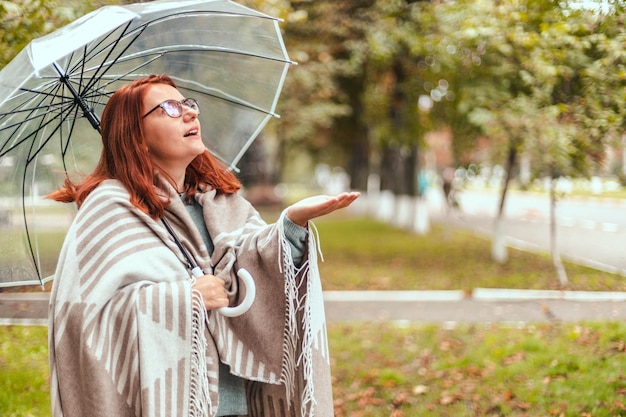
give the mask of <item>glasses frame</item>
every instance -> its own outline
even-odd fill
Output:
[[[142,116],[142,119],[146,117],[152,113],[157,109],[162,108],[169,117],[174,118],[178,118],[182,117],[183,113],[183,106],[187,107],[199,113],[199,105],[197,100],[192,98],[185,98],[179,101],[172,99],[166,100],[158,104],[148,112]],[[178,114],[171,114],[170,111],[173,108],[166,106],[169,104],[175,104],[174,108],[178,109]]]

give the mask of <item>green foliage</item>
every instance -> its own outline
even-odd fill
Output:
[[[69,23],[83,15],[102,6],[114,4],[129,4],[137,1],[131,0],[90,0],[86,1],[72,0],[20,0],[14,1],[0,0],[0,69],[4,66],[33,39],[43,36]]]
[[[301,141],[339,147],[352,153],[353,135],[368,137],[360,142],[370,144],[369,157],[374,161],[384,160],[383,151],[398,144],[402,146],[420,144],[427,130],[443,127],[452,128],[456,158],[464,163],[472,162],[472,154],[481,136],[490,138],[493,162],[498,164],[511,146],[530,156],[536,173],[558,172],[562,175],[588,175],[595,172],[603,161],[605,145],[617,141],[626,121],[624,99],[626,80],[625,57],[622,46],[625,40],[624,7],[620,2],[610,2],[611,8],[602,12],[579,7],[580,2],[555,2],[550,0],[511,2],[464,0],[449,2],[407,1],[396,0],[382,2],[358,1],[348,7],[345,2],[291,2],[295,12],[303,12],[307,19],[286,25],[286,39],[293,38],[296,54],[306,49],[311,60],[304,63],[311,78],[333,86],[326,97],[309,97],[307,108],[325,108],[324,130],[307,138],[300,134]],[[340,103],[351,110],[328,107],[324,102]],[[347,119],[352,129],[347,136],[341,121]],[[314,124],[301,134],[313,133]],[[332,138],[320,142],[320,135]],[[382,162],[378,168],[384,174]]]
[[[369,170],[380,170],[385,150],[398,146],[403,159],[411,157],[406,150],[421,146],[426,131],[448,126],[453,132],[455,153],[459,162],[470,163],[479,137],[488,136],[494,151],[492,158],[498,163],[512,145],[531,155],[535,173],[552,171],[567,175],[587,175],[596,171],[604,159],[605,145],[617,142],[624,125],[626,106],[623,99],[626,83],[624,8],[619,2],[610,2],[612,8],[602,13],[574,7],[578,2],[554,2],[550,0],[510,2],[463,0],[452,2],[404,1],[324,1],[246,0],[245,4],[285,18],[283,26],[288,49],[299,65],[292,69],[279,104],[282,117],[278,131],[283,158],[292,159],[304,149],[316,160],[349,167],[352,177],[367,175]],[[115,3],[111,0],[60,2],[56,0],[0,1],[0,67],[30,41],[101,5]]]
[[[71,2],[56,0],[27,0],[25,1],[0,1],[0,69],[4,66],[33,39],[45,35],[75,19],[90,9],[90,2]]]

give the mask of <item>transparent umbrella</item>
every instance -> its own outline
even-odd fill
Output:
[[[65,175],[92,172],[100,153],[99,117],[107,100],[121,85],[150,74],[166,73],[172,77],[183,95],[197,99],[203,111],[200,115],[206,148],[233,169],[257,135],[274,113],[276,105],[290,61],[283,43],[277,19],[232,2],[219,0],[191,0],[187,1],[158,1],[122,6],[103,7],[44,37],[34,40],[9,63],[0,73],[0,287],[43,283],[52,277],[63,237],[73,215],[65,205],[51,202],[42,197],[60,186]]]

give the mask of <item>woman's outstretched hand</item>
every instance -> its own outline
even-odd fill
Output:
[[[319,217],[334,212],[334,211],[348,206],[360,196],[360,192],[345,192],[335,196],[330,196],[322,195],[306,198],[288,207],[287,212],[287,217],[294,223],[303,227],[306,227],[308,221],[314,218]]]

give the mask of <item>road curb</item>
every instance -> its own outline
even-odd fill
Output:
[[[604,301],[626,301],[626,292],[605,292],[583,291],[538,290],[512,289],[499,289],[477,288],[472,291],[471,298],[484,301],[529,300],[560,300],[583,301],[595,302]]]
[[[324,301],[331,302],[387,302],[400,301],[404,302],[429,301],[457,301],[466,298],[466,292],[459,290],[426,290],[420,291],[372,290],[373,291],[366,290],[362,291],[323,291]]]

